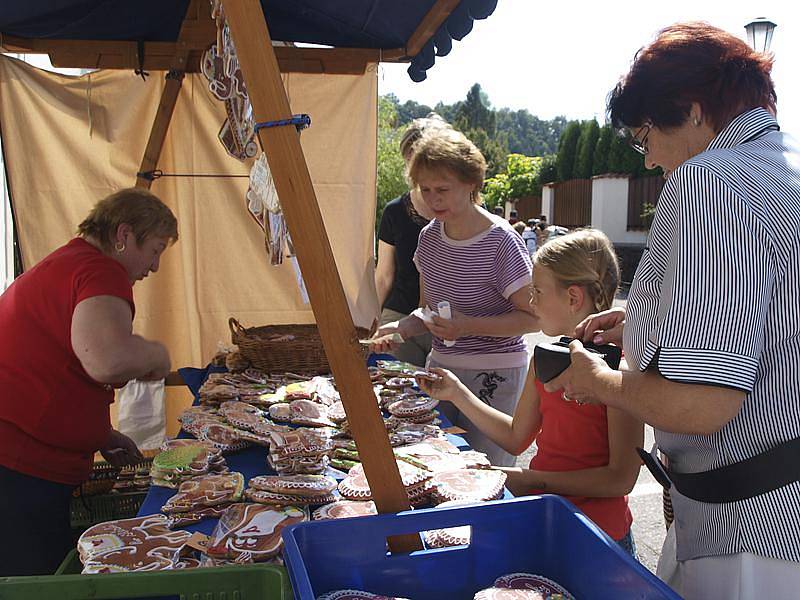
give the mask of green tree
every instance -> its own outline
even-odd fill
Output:
[[[592,119],[583,123],[577,145],[575,165],[573,172],[573,177],[582,179],[586,179],[592,177],[594,152],[599,136],[599,126],[596,120]]]
[[[491,211],[497,206],[503,206],[504,202],[509,196],[510,189],[508,175],[504,173],[500,173],[486,180],[482,192],[482,196],[487,209]]]
[[[614,133],[610,125],[606,125],[601,128],[599,137],[595,146],[594,153],[592,171],[592,175],[601,175],[609,172],[609,155]]]
[[[532,157],[519,154],[508,154],[504,173],[500,173],[486,180],[483,191],[483,196],[486,204],[490,209],[507,201],[540,194],[541,190],[540,172],[544,160],[540,157]]]
[[[557,161],[557,154],[549,154],[542,157],[542,163],[540,167],[539,177],[541,184],[545,184],[555,182],[557,179],[557,169],[556,165]]]
[[[379,223],[384,208],[387,202],[405,192],[408,188],[404,171],[405,167],[404,162],[399,150],[399,142],[401,138],[402,130],[396,128],[397,115],[396,106],[390,98],[380,97],[378,105],[377,167],[377,199],[376,228]]]
[[[457,109],[453,125],[463,131],[483,129],[492,138],[496,133],[496,119],[494,111],[490,107],[490,103],[487,95],[481,88],[480,84],[476,83],[470,88],[467,94],[466,99]]]
[[[573,178],[577,150],[577,146],[581,131],[580,123],[576,121],[569,122],[562,135],[560,140],[556,163],[557,177],[559,181],[565,181]]]
[[[503,138],[493,138],[484,130],[479,128],[475,129],[461,130],[464,135],[474,143],[481,152],[486,160],[487,164],[487,177],[491,177],[503,171],[508,153],[507,147],[503,143]]]

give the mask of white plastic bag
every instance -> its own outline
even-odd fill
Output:
[[[116,398],[118,405],[118,430],[135,441],[141,450],[154,449],[159,447],[166,437],[165,392],[164,380],[156,381],[145,381],[131,380],[126,386],[117,391]]]

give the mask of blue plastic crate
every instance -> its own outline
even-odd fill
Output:
[[[327,591],[351,588],[421,600],[471,600],[476,591],[490,586],[498,576],[518,572],[539,574],[560,583],[580,600],[609,599],[681,600],[679,596],[623,550],[571,504],[557,496],[534,496],[451,508],[409,511],[396,514],[304,523],[283,530],[284,557],[296,598],[310,600]],[[464,525],[471,525],[471,543],[467,546],[426,550],[405,554],[388,554],[386,540],[388,536]]]

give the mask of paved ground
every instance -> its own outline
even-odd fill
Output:
[[[636,484],[632,492],[629,496],[629,502],[634,520],[632,529],[640,561],[654,573],[666,532],[663,519],[661,486],[657,483],[646,468],[642,467]],[[531,348],[537,343],[554,339],[540,334],[531,334],[525,337]],[[535,451],[533,447],[518,458],[517,466],[527,467]],[[645,431],[645,448],[649,449],[653,442],[653,433],[651,428],[647,427]],[[624,306],[626,297],[622,293],[615,304]]]

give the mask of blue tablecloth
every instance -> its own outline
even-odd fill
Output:
[[[260,446],[254,446],[244,450],[226,455],[226,461],[231,471],[240,472],[244,477],[246,483],[250,478],[260,475],[276,474],[267,462],[267,448]],[[227,371],[224,367],[215,367],[210,365],[205,368],[182,368],[178,371],[189,389],[195,397],[195,405],[198,401],[199,390],[210,373]],[[158,513],[169,498],[175,494],[176,490],[160,486],[151,486],[145,499],[138,513],[139,516]],[[210,534],[216,525],[217,519],[205,519],[199,523],[190,525],[182,528],[189,531]],[[468,450],[469,446],[463,438],[457,435],[447,434],[448,440],[462,450]],[[373,365],[377,359],[393,359],[388,355],[373,355],[369,359],[368,364]],[[446,428],[452,426],[443,414],[439,416],[442,421],[441,427]],[[177,437],[182,438],[192,437],[182,430]],[[507,490],[504,497],[511,497]]]

